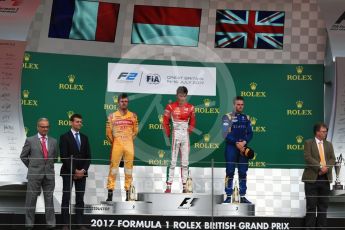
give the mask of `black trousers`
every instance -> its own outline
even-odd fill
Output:
[[[76,201],[76,206],[75,204],[76,212],[76,224],[81,225],[83,224],[84,202],[84,198],[86,182],[86,177],[81,178],[83,179],[73,180],[72,178],[72,186],[75,185]],[[69,224],[69,204],[71,196],[70,190],[71,191],[72,190],[70,186],[70,176],[68,175],[64,175],[63,177],[62,175],[63,181],[63,191],[61,207],[62,222],[66,225]]]
[[[330,189],[330,185],[326,175],[322,175],[324,176],[319,176],[315,183],[309,183],[305,182],[306,207],[306,211],[305,222],[306,229],[327,229],[327,212],[329,200]]]

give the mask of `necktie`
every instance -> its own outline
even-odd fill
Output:
[[[324,155],[323,145],[320,141],[318,144],[319,146],[319,150],[320,162],[322,166],[326,166],[325,156]]]
[[[75,133],[75,137],[77,144],[79,152],[80,150],[80,148],[81,144],[79,138],[79,133]]]
[[[46,137],[42,136],[41,139],[42,153],[43,151],[44,159],[47,160],[48,158],[48,151],[46,145]]]

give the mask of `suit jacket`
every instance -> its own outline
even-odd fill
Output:
[[[27,138],[23,147],[20,157],[22,161],[28,169],[28,173],[27,178],[30,179],[43,179],[44,175],[49,179],[55,179],[54,162],[58,156],[58,150],[57,143],[56,139],[52,138],[53,137],[48,136],[48,158],[46,161],[44,158],[43,152],[42,150],[41,141],[36,133],[36,135]]]
[[[317,180],[318,174],[320,170],[320,159],[318,147],[314,137],[313,139],[306,140],[304,146],[304,157],[306,166],[305,167],[302,177],[302,181],[305,182],[313,183]],[[335,157],[333,148],[332,143],[328,142],[329,141],[324,140],[323,145],[326,163],[328,168],[328,171],[327,176],[330,183],[332,182],[332,170],[335,163]]]
[[[73,134],[71,130],[61,136],[59,144],[60,148],[60,157],[63,164],[61,168],[60,174],[61,176],[66,175],[75,174],[76,169],[80,170],[83,169],[86,171],[85,174],[87,177],[87,172],[91,162],[91,152],[89,142],[87,136],[79,132],[80,136],[80,143],[81,141],[80,152],[78,149],[77,143]],[[73,154],[72,171],[71,173],[71,157]]]

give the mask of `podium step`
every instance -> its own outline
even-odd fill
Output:
[[[255,216],[255,205],[253,204],[241,203],[235,204],[237,203],[225,203],[221,204],[217,204],[215,208],[215,216]]]
[[[255,216],[255,205],[251,204],[241,203],[237,204],[233,203],[223,203],[224,197],[223,195],[216,195],[192,193],[137,193],[138,199],[137,201],[104,201],[100,204],[90,205],[85,205],[85,209],[84,213],[88,215],[146,215],[169,216],[245,216]]]
[[[214,195],[213,197],[209,194],[187,193],[138,193],[138,200],[152,203],[152,213],[150,214],[156,215],[179,216],[187,215],[188,216],[211,216],[214,212],[215,204],[223,203],[223,195]]]

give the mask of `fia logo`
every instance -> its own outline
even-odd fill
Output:
[[[195,206],[195,205],[199,198],[194,198],[186,197],[181,203],[178,208],[179,209],[188,209],[194,206]]]
[[[147,74],[146,77],[146,82],[149,84],[154,84],[156,85],[160,83],[161,82],[161,78],[160,75],[156,74]]]

